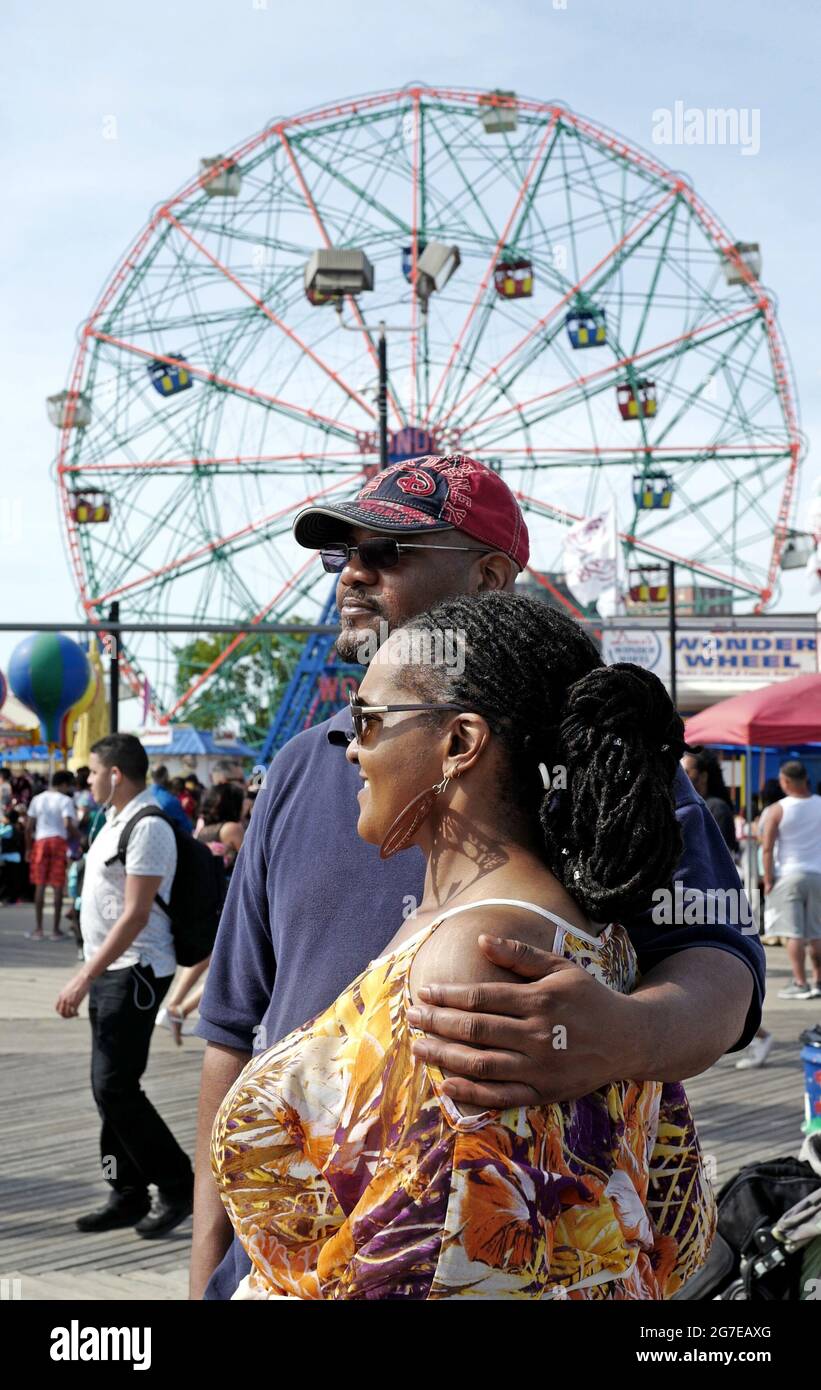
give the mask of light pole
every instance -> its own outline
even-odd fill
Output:
[[[412,325],[388,325],[383,319],[376,325],[345,323],[343,316],[344,299],[374,288],[374,270],[366,254],[362,250],[329,248],[313,253],[304,270],[305,294],[313,305],[321,305],[334,301],[340,327],[351,332],[375,333],[377,338],[378,388],[378,424],[380,471],[387,467],[389,458],[387,412],[388,375],[387,362],[387,335],[391,332],[410,333],[416,331]],[[415,280],[412,289],[420,304],[422,326],[426,325],[430,295],[444,288],[461,262],[459,247],[436,242],[428,242],[417,258]]]
[[[378,335],[378,410],[380,472],[388,466],[387,394],[387,345],[386,326],[384,321],[380,321]]]
[[[677,628],[675,586],[675,562],[671,560],[668,563],[668,570],[669,608],[668,612],[670,653],[670,696],[673,706],[677,707],[677,673],[676,650]]]
[[[337,313],[340,327],[346,331],[375,333],[377,338],[378,383],[377,401],[380,471],[384,470],[388,465],[389,452],[388,447],[387,401],[388,387],[387,352],[387,335],[392,332],[401,333],[410,333],[414,329],[405,325],[387,325],[383,319],[376,325],[346,323],[343,318],[343,307],[341,300],[337,305]],[[427,314],[427,300],[422,300],[422,320],[424,324]]]
[[[109,634],[110,643],[109,676],[110,732],[115,734],[119,729],[119,657],[120,635],[119,628],[115,627]],[[119,624],[120,610],[119,600],[115,600],[110,604],[109,617],[114,624]]]

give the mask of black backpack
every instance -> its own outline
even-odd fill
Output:
[[[718,1219],[716,1236],[706,1263],[674,1296],[673,1300],[790,1301],[799,1300],[803,1250],[790,1253],[772,1234],[772,1229],[790,1208],[818,1189],[821,1179],[808,1162],[789,1156],[746,1165],[722,1186],[717,1197]]]
[[[159,816],[174,832],[177,852],[177,864],[169,902],[157,894],[155,901],[170,917],[176,957],[179,965],[188,966],[197,964],[211,954],[214,944],[226,890],[226,878],[223,863],[206,845],[175,825],[157,805],[146,805],[138,810],[122,829],[116,855],[106,861],[109,865],[119,860],[125,867],[127,847],[134,828],[140,820],[148,816]]]

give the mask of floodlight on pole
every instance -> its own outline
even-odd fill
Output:
[[[334,300],[340,327],[349,331],[377,334],[378,387],[378,413],[380,469],[384,469],[388,462],[387,398],[388,393],[387,334],[391,332],[415,333],[414,325],[389,325],[382,321],[374,326],[361,321],[356,325],[345,323],[343,316],[343,296],[373,288],[374,278],[373,268],[364,252],[329,249],[314,252],[305,268],[304,279],[306,295],[312,303],[321,304]],[[429,241],[418,255],[415,291],[419,301],[423,322],[427,319],[429,296],[445,287],[462,260],[458,246]]]
[[[343,296],[354,295],[374,289],[374,269],[362,250],[329,248],[314,251],[304,268],[304,286],[307,297],[311,302],[320,304],[333,300],[339,301]]]
[[[813,535],[805,532],[791,531],[788,535],[780,559],[781,570],[798,569],[805,568],[810,558],[815,552],[816,547]]]
[[[462,261],[458,246],[429,241],[417,260],[417,292],[425,308],[431,293],[442,291]]]

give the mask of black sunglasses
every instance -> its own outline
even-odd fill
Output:
[[[364,705],[358,702],[352,689],[349,693],[349,705],[357,744],[361,745],[366,737],[366,722],[370,716],[391,712],[446,710],[450,711],[469,712],[466,706],[447,703],[425,703],[378,705]]]
[[[342,542],[334,543],[320,549],[320,555],[324,570],[330,573],[338,573],[342,571],[354,554],[358,553],[362,562],[368,569],[377,570],[389,569],[398,566],[403,551],[416,550],[438,551],[442,550],[489,553],[487,547],[432,545],[401,543],[390,537],[376,536],[365,540],[356,546]]]

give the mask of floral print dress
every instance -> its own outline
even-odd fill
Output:
[[[326,1011],[250,1061],[221,1103],[212,1131],[212,1166],[223,1202],[253,1266],[242,1297],[315,1299],[660,1299],[669,1297],[704,1262],[714,1233],[715,1206],[686,1097],[679,1083],[617,1081],[573,1102],[464,1115],[442,1089],[442,1072],[411,1054],[415,1031],[407,1022],[410,971],[418,949],[451,914],[490,902],[530,907],[557,924],[554,952],[576,962],[610,988],[629,993],[638,980],[635,953],[624,928],[612,924],[593,938],[535,905],[489,898],[451,910],[369,966]]]

